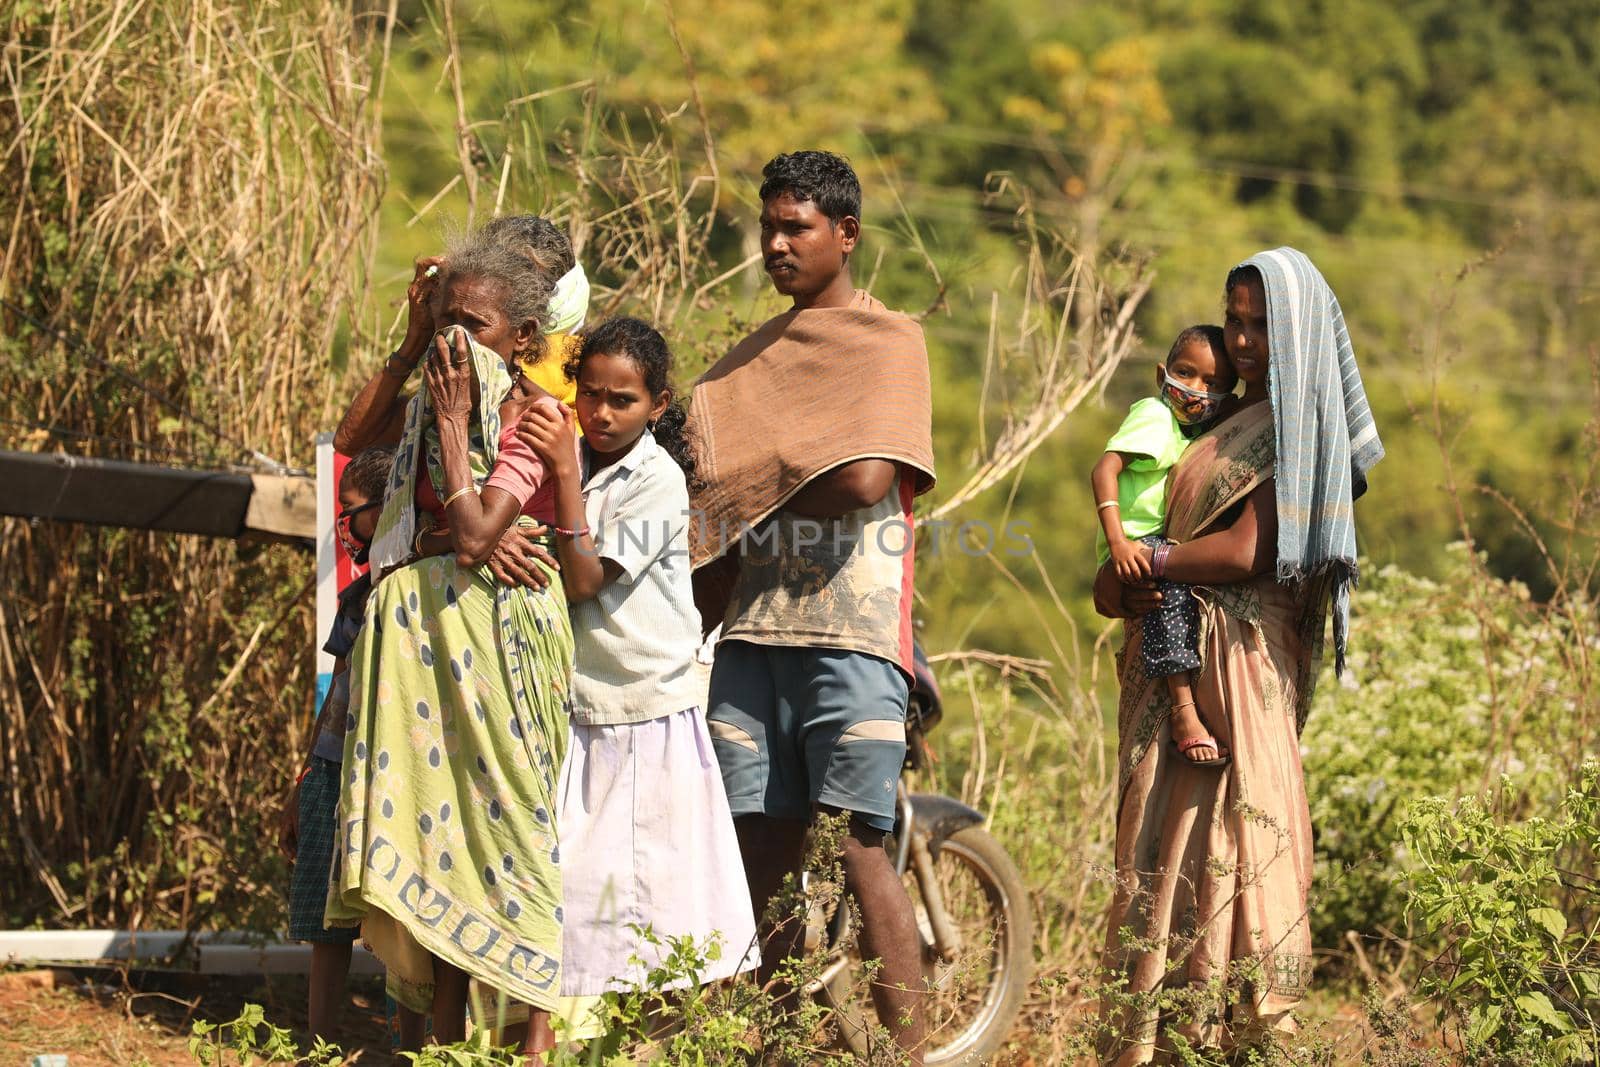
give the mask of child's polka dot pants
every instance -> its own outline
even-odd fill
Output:
[[[1197,669],[1201,666],[1197,650],[1199,625],[1197,605],[1186,584],[1157,578],[1157,587],[1163,598],[1159,608],[1143,617],[1142,657],[1146,673],[1152,677],[1164,677]],[[1153,548],[1166,542],[1160,535],[1151,535],[1141,539],[1141,543]]]

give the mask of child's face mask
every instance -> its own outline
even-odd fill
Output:
[[[1214,419],[1230,393],[1216,393],[1190,387],[1176,380],[1164,371],[1161,399],[1172,412],[1176,420],[1183,425],[1197,425]]]
[[[357,565],[366,564],[371,542],[361,538],[353,528],[353,521],[359,515],[371,509],[381,507],[381,501],[373,501],[354,507],[343,509],[337,514],[334,525],[335,533],[350,560]]]

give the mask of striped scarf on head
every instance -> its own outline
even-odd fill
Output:
[[[1342,673],[1349,625],[1350,590],[1358,578],[1356,538],[1352,504],[1367,488],[1367,473],[1384,455],[1338,301],[1320,272],[1303,253],[1287,246],[1257,254],[1240,265],[1257,269],[1264,280],[1269,332],[1269,394],[1275,423],[1278,535],[1277,578],[1284,582],[1328,574],[1332,580],[1335,670]]]

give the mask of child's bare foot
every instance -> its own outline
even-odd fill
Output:
[[[1175,703],[1170,716],[1170,736],[1180,755],[1191,763],[1210,766],[1224,759],[1227,754],[1207,729],[1199,714],[1197,705],[1192,701],[1184,703]]]

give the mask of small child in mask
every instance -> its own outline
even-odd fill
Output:
[[[1143,618],[1142,659],[1150,677],[1166,677],[1172,699],[1171,742],[1180,756],[1197,766],[1223,768],[1230,760],[1207,730],[1193,691],[1193,672],[1201,665],[1197,651],[1198,609],[1186,585],[1162,579],[1167,543],[1164,537],[1167,476],[1193,438],[1217,420],[1238,378],[1225,352],[1222,329],[1214,325],[1196,325],[1183,330],[1172,345],[1165,363],[1157,367],[1158,396],[1137,401],[1107,445],[1091,476],[1101,527],[1097,540],[1099,566],[1111,561],[1120,580],[1130,584],[1154,577],[1163,596],[1160,607]],[[1140,545],[1154,549],[1148,559]]]
[[[363,625],[366,601],[373,585],[369,574],[362,574],[340,593],[338,610],[324,649],[336,658],[331,688],[313,727],[311,746],[286,808],[280,832],[280,846],[293,862],[290,896],[289,938],[312,944],[307,1017],[310,1034],[330,1039],[346,995],[346,984],[357,927],[327,927],[323,919],[333,852],[349,689],[347,658]],[[382,505],[394,453],[393,447],[377,446],[362,451],[346,465],[338,486],[339,511],[334,531],[350,560],[358,565],[365,564]],[[415,1046],[420,1046],[425,1019],[409,1012],[401,1023]]]

